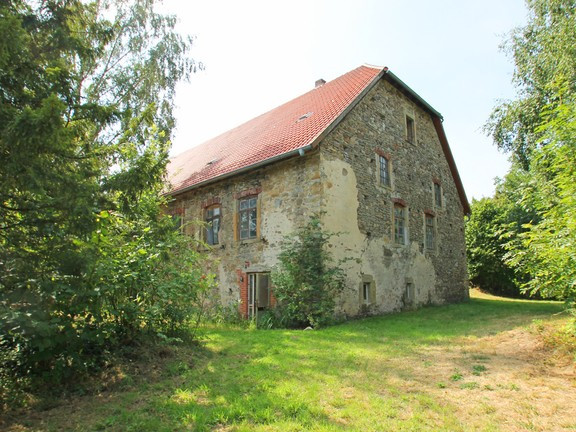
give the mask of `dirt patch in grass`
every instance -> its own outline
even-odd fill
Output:
[[[541,335],[532,329],[516,329],[489,336],[478,338],[464,338],[449,346],[433,346],[420,350],[420,358],[402,359],[397,366],[412,374],[412,378],[401,384],[405,389],[407,384],[434,396],[457,410],[457,417],[468,430],[481,430],[516,431],[522,430],[545,431],[557,431],[576,430],[576,366],[573,355],[563,352],[556,352],[547,345]]]

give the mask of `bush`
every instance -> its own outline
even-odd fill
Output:
[[[169,216],[162,215],[159,200],[155,194],[141,196],[131,216],[105,211],[98,215],[98,230],[85,242],[76,241],[77,248],[87,259],[75,277],[55,272],[41,280],[28,280],[26,290],[18,290],[17,286],[1,285],[5,293],[12,293],[0,303],[0,346],[2,363],[0,367],[0,402],[12,405],[22,391],[37,388],[58,391],[65,382],[94,373],[102,367],[111,352],[137,343],[145,338],[151,340],[166,340],[188,330],[191,322],[199,320],[204,311],[204,297],[214,286],[214,278],[193,240],[180,234]]]
[[[336,299],[344,287],[344,273],[340,267],[333,265],[333,259],[327,248],[329,241],[335,234],[324,231],[319,215],[313,215],[307,224],[285,239],[279,258],[280,263],[277,270],[272,273],[272,279],[274,287],[274,294],[278,302],[277,310],[278,321],[288,327],[304,328],[308,326],[319,327],[327,324],[333,319]]]

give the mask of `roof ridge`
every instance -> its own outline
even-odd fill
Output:
[[[382,66],[374,65],[367,63],[363,63],[362,66],[370,68],[382,70],[384,69],[388,69],[388,67],[386,66]]]

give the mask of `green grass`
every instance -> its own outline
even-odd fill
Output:
[[[514,301],[476,298],[465,304],[426,308],[418,311],[359,320],[316,331],[221,329],[207,329],[201,347],[180,347],[175,354],[145,367],[157,369],[157,373],[131,376],[133,383],[128,389],[114,391],[77,401],[73,411],[65,405],[45,415],[41,413],[29,420],[20,422],[21,430],[179,431],[183,430],[260,431],[461,431],[470,430],[456,416],[451,405],[431,391],[453,386],[464,392],[487,390],[479,387],[476,382],[453,382],[455,376],[483,374],[490,369],[482,363],[490,362],[489,357],[473,356],[467,368],[439,377],[427,387],[406,384],[413,381],[411,367],[401,365],[404,358],[410,364],[418,363],[424,368],[435,367],[424,353],[429,347],[444,348],[466,338],[479,338],[530,324],[535,319],[546,320],[563,309],[561,304],[549,302]],[[498,430],[487,418],[485,430]]]

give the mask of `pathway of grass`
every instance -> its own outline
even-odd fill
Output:
[[[155,369],[133,379],[126,389],[86,398],[30,417],[13,430],[41,430],[178,431],[182,430],[259,431],[429,431],[500,430],[496,418],[487,417],[471,427],[458,417],[455,403],[430,390],[458,381],[457,372],[438,369],[440,374],[427,383],[416,380],[417,368],[431,366],[430,362],[439,360],[428,353],[450,351],[459,341],[487,337],[528,325],[535,319],[549,320],[563,308],[561,304],[549,302],[514,301],[491,298],[476,298],[465,304],[427,308],[418,311],[359,320],[318,331],[295,331],[224,329],[208,330],[202,347],[187,347],[149,367]],[[464,374],[482,374],[487,370],[482,358],[472,358]],[[464,385],[461,389],[464,398],[467,389]]]

